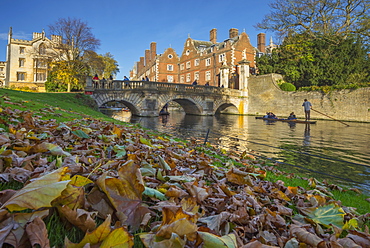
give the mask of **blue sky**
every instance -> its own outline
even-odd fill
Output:
[[[111,53],[117,61],[120,67],[120,72],[116,79],[121,79],[125,75],[129,75],[129,71],[133,68],[135,62],[145,55],[145,49],[150,49],[150,42],[157,42],[157,53],[161,54],[169,47],[174,48],[179,56],[182,52],[183,46],[188,36],[196,40],[209,40],[209,30],[217,28],[217,41],[222,41],[228,38],[230,28],[238,28],[240,33],[244,30],[249,36],[253,46],[257,46],[257,33],[266,32],[267,42],[273,34],[254,28],[254,24],[261,21],[264,16],[271,12],[268,4],[274,0],[185,0],[181,1],[175,0],[103,0],[47,0],[1,0],[0,45],[0,61],[5,61],[7,38],[9,27],[13,27],[13,38],[31,40],[33,32],[40,32],[44,29],[48,37],[50,37],[48,26],[55,23],[58,19],[70,17],[80,19],[88,24],[96,38],[101,41],[101,46],[96,52],[100,54]]]

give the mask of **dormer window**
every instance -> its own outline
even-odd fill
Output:
[[[189,55],[190,54],[190,50],[186,50],[186,55]]]

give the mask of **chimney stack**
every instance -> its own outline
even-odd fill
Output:
[[[156,57],[156,42],[152,42],[150,45],[151,59],[152,62]]]
[[[150,50],[146,49],[145,52],[145,66],[146,68],[149,64],[151,60],[150,55]]]
[[[231,28],[229,31],[229,38],[233,38],[238,36],[239,35],[238,31],[239,30],[235,28]]]
[[[217,42],[217,29],[215,28],[211,30],[210,33],[210,41],[214,44],[218,43]]]
[[[266,51],[266,47],[265,34],[263,33],[259,33],[257,36],[257,47],[260,52],[265,53]]]

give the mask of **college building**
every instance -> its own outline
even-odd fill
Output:
[[[12,87],[19,88],[28,88],[40,92],[45,91],[45,81],[47,80],[49,63],[58,52],[58,48],[61,44],[62,40],[60,36],[52,35],[50,39],[46,37],[44,30],[40,33],[34,32],[31,40],[26,40],[14,39],[12,36],[12,28],[10,28],[8,35],[8,40],[6,58],[5,62],[0,61],[0,80],[1,86],[12,88]]]
[[[162,82],[182,83],[191,84],[196,80],[198,84],[223,87],[222,78],[226,76],[228,79],[228,88],[238,88],[240,69],[242,64],[248,63],[250,69],[250,73],[256,74],[255,57],[265,53],[269,53],[276,47],[270,38],[270,44],[266,46],[265,34],[261,33],[257,35],[258,47],[253,47],[248,36],[245,32],[239,33],[238,29],[232,28],[229,31],[229,37],[221,42],[217,42],[217,29],[210,30],[210,37],[209,41],[194,40],[189,36],[185,42],[181,56],[178,56],[173,48],[166,49],[163,54],[157,54],[155,41],[150,44],[150,49],[145,50],[145,56],[140,58],[138,62],[135,63],[134,67],[130,72],[131,80],[143,80],[147,77],[149,81]],[[222,71],[226,74],[221,77]]]

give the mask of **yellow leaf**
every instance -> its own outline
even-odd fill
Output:
[[[93,183],[93,181],[85,177],[78,175],[76,175],[72,177],[71,180],[70,184],[77,187],[82,187],[90,183]]]
[[[5,207],[10,211],[20,211],[26,209],[32,209],[36,210],[42,207],[51,207],[51,202],[55,199],[61,195],[61,193],[66,187],[70,180],[64,181],[60,181],[64,175],[66,170],[66,166],[65,168],[61,168],[53,172],[41,177],[36,179],[15,193],[1,208]]]
[[[81,242],[77,244],[70,242],[67,237],[65,243],[65,248],[82,248],[87,244],[93,245],[97,244],[102,241],[108,236],[111,231],[110,225],[111,223],[111,217],[109,214],[108,216],[104,222],[97,228],[94,231],[85,233],[85,236]]]
[[[203,241],[203,246],[201,247],[207,248],[220,247],[235,248],[237,247],[236,238],[234,234],[231,234],[220,237],[210,233],[206,232],[198,232]]]
[[[108,236],[102,243],[100,246],[100,248],[111,248],[115,247],[120,248],[126,248],[132,247],[134,246],[133,237],[122,227],[121,227],[112,231]]]

